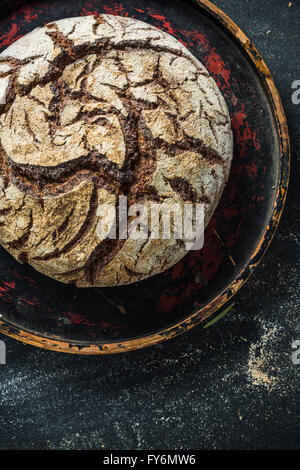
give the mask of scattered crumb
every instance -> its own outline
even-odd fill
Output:
[[[236,267],[236,263],[231,255],[230,254],[228,255],[230,260],[234,267],[235,265]]]
[[[127,314],[126,309],[122,306],[118,304],[115,304],[115,305],[120,312],[121,313],[124,315],[125,315]]]
[[[213,229],[213,233],[215,234],[221,245],[225,250],[226,251],[228,256],[230,260],[234,267],[235,265],[236,267],[236,263],[235,261],[230,253],[230,252],[226,245],[220,236],[215,229]]]
[[[264,333],[256,343],[251,343],[249,350],[248,370],[247,371],[249,380],[251,381],[252,385],[266,387],[271,392],[279,382],[279,378],[273,375],[274,368],[272,365],[274,361],[272,354],[272,344],[276,338],[278,333],[278,328],[275,324],[270,327],[263,325]]]

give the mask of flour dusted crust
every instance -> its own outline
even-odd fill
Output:
[[[192,56],[184,46],[171,36],[141,21],[108,15],[64,19],[38,28],[15,42],[0,55],[0,242],[19,262],[27,262],[39,271],[62,282],[75,283],[78,287],[119,285],[137,281],[163,271],[174,264],[187,253],[182,240],[119,240],[99,239],[96,229],[102,217],[97,210],[100,204],[116,204],[119,195],[128,196],[128,205],[143,203],[147,209],[154,202],[167,203],[202,202],[205,207],[205,226],[216,208],[229,174],[232,155],[232,135],[227,106],[216,84],[202,64]],[[113,226],[113,219],[107,222]]]

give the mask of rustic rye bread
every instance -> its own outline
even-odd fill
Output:
[[[154,202],[167,204],[197,202],[204,204],[206,226],[215,210],[229,175],[233,144],[230,120],[226,103],[216,84],[202,64],[175,38],[141,21],[107,15],[63,19],[34,30],[0,53],[0,242],[20,263],[26,262],[45,275],[66,283],[74,283],[79,287],[122,285],[138,281],[166,270],[180,260],[187,253],[183,240],[164,240],[100,239],[97,228],[102,216],[97,209],[102,204],[117,204],[119,196],[128,196],[128,206],[141,202],[147,210]]]

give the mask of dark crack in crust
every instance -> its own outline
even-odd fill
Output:
[[[232,155],[232,139],[229,116],[224,100],[205,68],[182,46],[166,34],[135,20],[102,15],[92,20],[75,19],[67,34],[68,20],[52,23],[39,30],[43,41],[51,41],[49,56],[39,53],[23,58],[13,57],[4,51],[0,56],[0,79],[8,80],[5,92],[5,103],[0,105],[0,170],[2,196],[0,210],[0,242],[21,262],[28,262],[42,272],[64,282],[75,282],[78,286],[111,285],[133,282],[161,271],[178,261],[184,254],[182,239],[156,247],[148,240],[134,248],[124,239],[96,240],[97,207],[108,200],[116,205],[115,223],[119,229],[116,196],[127,195],[128,204],[159,202],[172,199],[182,202],[197,202],[205,205],[207,223],[215,208],[228,177]],[[80,33],[76,36],[78,26],[86,20],[86,34],[94,37],[80,42]],[[26,76],[24,67],[42,60],[40,70]],[[51,204],[66,207],[55,215]],[[19,206],[11,200],[11,194],[24,201]],[[16,225],[15,236],[11,234],[8,225]],[[127,245],[132,252],[132,261],[128,262]],[[33,237],[34,225],[41,226]],[[69,194],[74,194],[74,199],[64,200]],[[79,221],[76,228],[73,220],[77,217]],[[202,170],[205,179],[198,178]],[[105,28],[102,37],[98,30]],[[68,230],[70,234],[60,241]]]

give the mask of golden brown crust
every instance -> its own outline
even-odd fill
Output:
[[[0,182],[0,242],[20,262],[27,262],[44,274],[64,282],[75,282],[79,287],[116,285],[134,282],[167,269],[186,254],[182,240],[99,240],[96,228],[101,218],[96,209],[102,204],[116,204],[118,195],[127,195],[129,205],[144,202],[146,211],[154,201],[168,203],[203,202],[205,209],[206,226],[218,202],[229,174],[232,155],[232,136],[227,106],[217,86],[204,67],[175,39],[150,25],[133,19],[102,15],[98,18],[84,17],[61,20],[38,29],[20,39],[0,54],[0,153],[1,159]],[[113,227],[114,219],[108,222]]]

